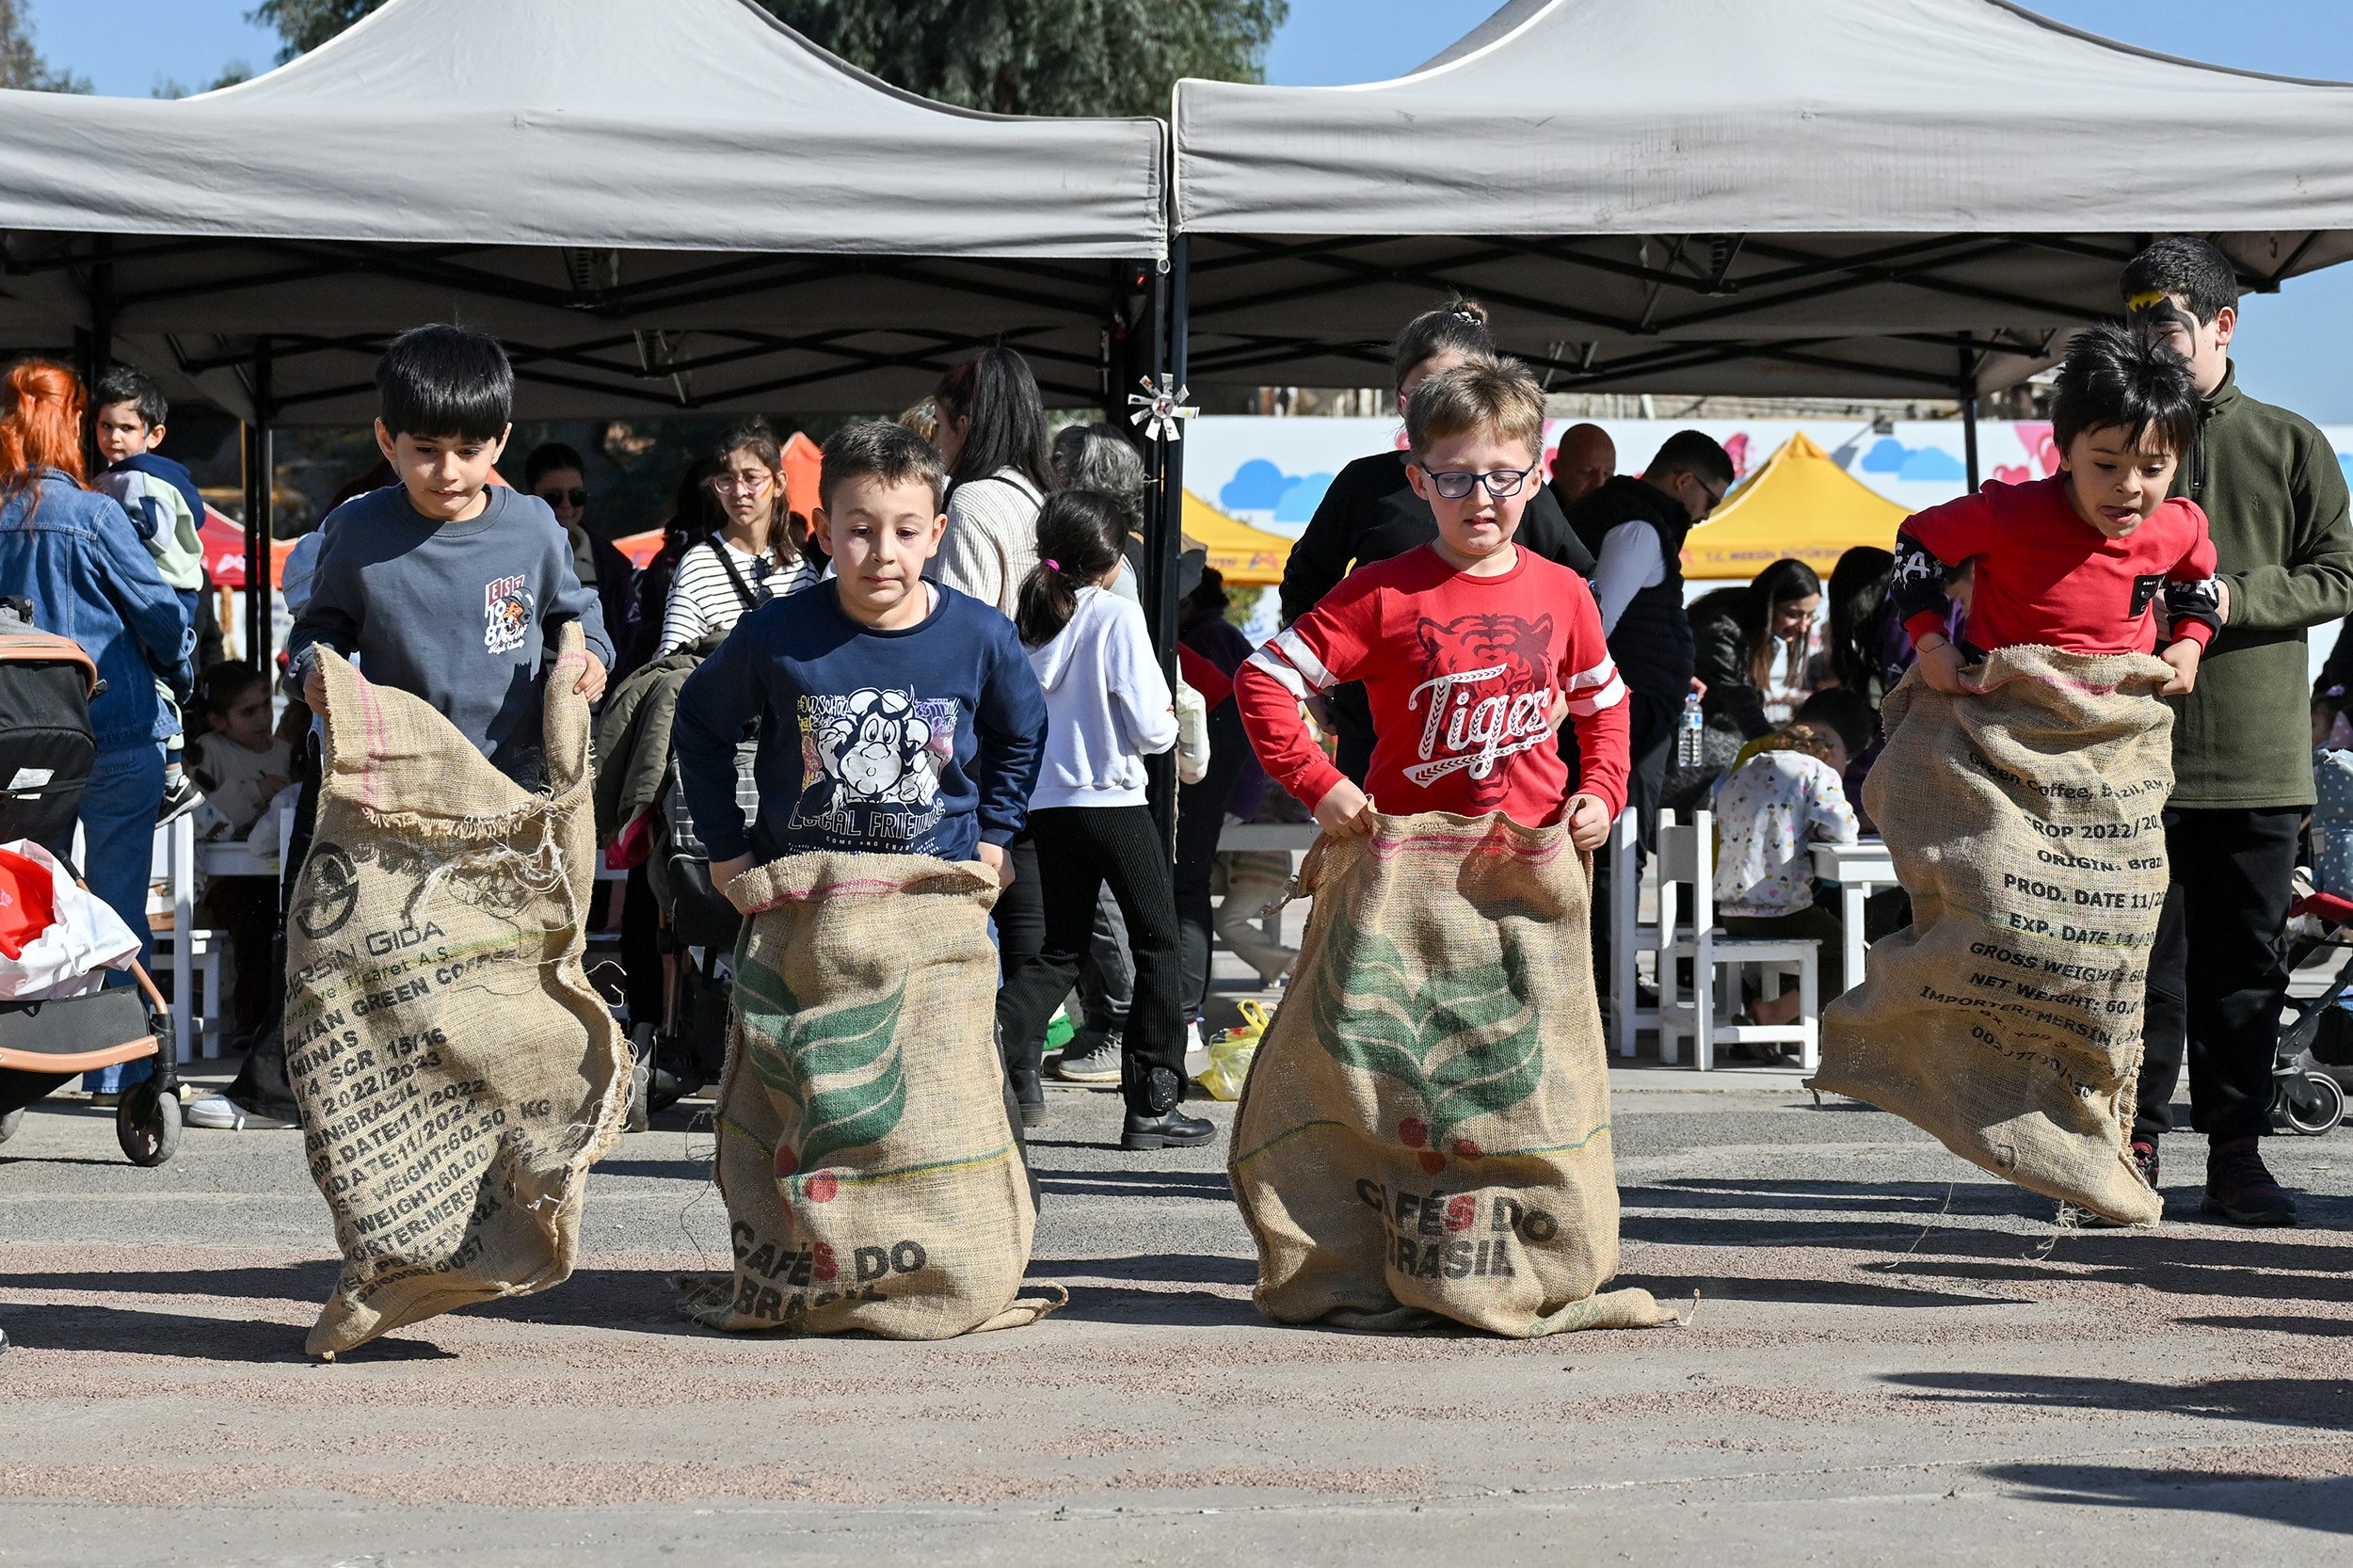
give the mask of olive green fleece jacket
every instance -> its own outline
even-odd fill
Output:
[[[2307,628],[2353,614],[2353,532],[2345,480],[2331,443],[2306,419],[2248,396],[2237,387],[2234,367],[2201,411],[2199,436],[2173,488],[2200,504],[2206,514],[2229,597],[2228,622],[2203,656],[2193,693],[2174,702],[2175,808],[2245,808],[2311,806],[2316,797],[2311,754]]]

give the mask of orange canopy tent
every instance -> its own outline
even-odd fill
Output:
[[[1812,439],[1800,430],[1732,492],[1711,519],[1689,531],[1683,550],[1683,574],[1691,579],[1748,581],[1777,560],[1794,555],[1826,578],[1844,551],[1860,545],[1889,549],[1908,508],[1878,494],[1837,465]]]

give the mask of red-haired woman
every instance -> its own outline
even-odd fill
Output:
[[[0,387],[0,594],[29,599],[40,629],[73,639],[89,654],[104,685],[88,710],[97,755],[80,804],[86,881],[140,937],[142,962],[152,955],[146,911],[152,836],[163,792],[164,741],[178,726],[156,690],[158,678],[182,694],[188,692],[194,639],[184,610],[116,501],[87,488],[82,456],[83,387],[70,371],[29,360],[10,368]],[[94,1094],[111,1096],[152,1072],[145,1060],[89,1073],[85,1081]]]

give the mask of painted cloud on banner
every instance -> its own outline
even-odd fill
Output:
[[[1949,482],[1966,480],[1964,465],[1949,453],[1933,446],[1909,447],[1891,436],[1878,440],[1863,456],[1858,466],[1867,472],[1887,474],[1900,481]]]
[[[1274,462],[1255,457],[1241,464],[1219,492],[1219,504],[1229,513],[1256,512],[1272,514],[1273,520],[1303,523],[1309,520],[1334,478],[1330,472],[1316,472],[1304,475],[1286,474]]]

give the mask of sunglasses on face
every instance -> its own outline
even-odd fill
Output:
[[[1463,499],[1470,495],[1475,486],[1483,484],[1489,495],[1497,501],[1518,493],[1532,469],[1490,471],[1483,472],[1462,471],[1434,472],[1430,474],[1433,487],[1440,497],[1450,501]]]
[[[553,488],[537,491],[538,496],[552,507],[566,505],[575,508],[584,507],[588,499],[588,492],[580,487],[568,489]]]

